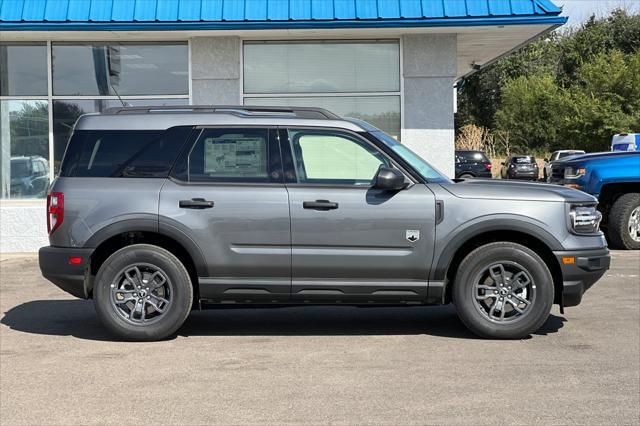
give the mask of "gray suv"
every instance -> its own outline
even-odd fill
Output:
[[[59,172],[49,191],[47,211],[50,245],[39,250],[40,269],[45,277],[74,296],[93,299],[98,316],[112,333],[127,340],[158,340],[173,335],[192,310],[226,305],[241,306],[336,304],[361,306],[392,305],[415,306],[454,303],[462,321],[477,335],[492,338],[522,338],[537,330],[547,320],[553,302],[562,308],[579,304],[584,292],[607,271],[610,260],[594,197],[576,190],[543,184],[472,180],[455,183],[391,137],[364,121],[342,118],[319,108],[205,106],[201,107],[120,108],[82,116],[76,124]]]

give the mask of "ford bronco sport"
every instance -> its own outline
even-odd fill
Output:
[[[120,108],[82,116],[76,124],[57,177],[49,190],[47,211],[50,245],[39,250],[40,267],[45,277],[74,296],[93,299],[98,317],[113,334],[128,340],[158,340],[176,333],[191,310],[224,305],[242,306],[338,304],[362,306],[455,304],[461,320],[477,335],[492,338],[522,338],[537,330],[547,320],[553,302],[565,307],[579,304],[584,292],[608,270],[610,259],[594,197],[573,189],[543,184],[483,180],[451,181],[403,145],[364,121],[342,118],[322,109],[306,108],[205,106],[201,107]]]

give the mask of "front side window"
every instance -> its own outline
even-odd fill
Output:
[[[361,185],[370,186],[380,166],[389,166],[388,160],[367,143],[353,136],[338,132],[301,130],[290,130],[289,139],[298,183],[317,184]]]
[[[191,182],[265,183],[276,183],[281,181],[282,177],[279,154],[275,141],[270,142],[269,129],[252,129],[232,128],[226,129],[210,128],[203,130],[185,157],[178,162],[174,175],[180,180]]]

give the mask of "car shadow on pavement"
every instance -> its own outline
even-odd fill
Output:
[[[304,307],[215,309],[192,312],[178,334],[182,336],[279,336],[404,335],[428,335],[452,338],[471,339],[476,338],[459,320],[452,305],[425,307],[389,307],[361,308],[345,306],[322,306]],[[112,341],[118,339],[109,334],[99,321],[91,301],[79,300],[38,300],[17,305],[6,312],[0,322],[13,330],[28,333],[48,335],[72,336],[83,339]],[[567,319],[552,314],[536,334],[545,335],[557,332]]]

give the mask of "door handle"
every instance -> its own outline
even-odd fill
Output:
[[[179,208],[201,209],[205,209],[214,207],[214,202],[206,200],[203,198],[194,198],[190,200],[179,200]]]
[[[338,203],[334,202],[331,202],[327,200],[318,200],[314,201],[303,201],[303,209],[326,210],[338,209]]]

